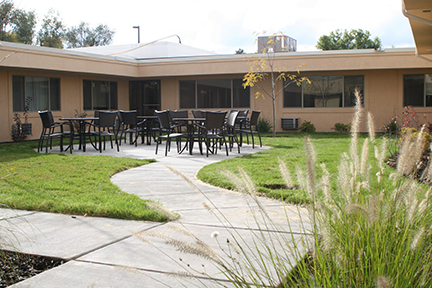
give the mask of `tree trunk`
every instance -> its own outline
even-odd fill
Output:
[[[273,126],[273,132],[272,136],[275,137],[276,135],[276,130],[275,132],[276,128],[276,104],[275,100],[276,100],[274,96],[273,99]]]

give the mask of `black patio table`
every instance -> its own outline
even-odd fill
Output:
[[[154,122],[154,121],[158,119],[158,116],[137,116],[137,119],[142,120],[146,120],[145,125],[146,123],[146,139],[147,145],[150,145],[151,143],[151,132],[152,126]]]
[[[87,122],[98,120],[100,118],[94,117],[69,117],[71,118],[64,117],[66,118],[61,118],[58,120],[67,121],[77,121],[79,124],[79,131],[77,131],[79,136],[79,151],[82,147],[84,153],[86,150],[85,135],[86,131],[85,130]],[[96,146],[95,149],[97,150]],[[73,131],[70,132],[73,133]]]
[[[174,118],[171,120],[178,122],[183,122],[186,124],[187,130],[187,141],[185,145],[181,151],[180,150],[180,154],[184,151],[187,146],[189,150],[189,154],[191,155],[193,154],[194,138],[194,123],[197,122],[204,123],[206,120],[206,118]]]

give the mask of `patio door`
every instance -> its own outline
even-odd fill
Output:
[[[129,94],[130,110],[136,110],[140,116],[154,115],[154,110],[161,110],[161,105],[160,80],[142,80],[138,81],[129,81]]]

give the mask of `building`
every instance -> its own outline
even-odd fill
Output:
[[[0,142],[11,141],[11,129],[15,112],[21,115],[27,103],[30,109],[28,122],[32,123],[33,136],[26,139],[37,139],[41,130],[41,122],[37,111],[48,109],[53,111],[55,118],[72,117],[83,112],[92,115],[94,110],[125,110],[136,109],[141,115],[150,114],[156,109],[198,109],[219,110],[240,109],[261,110],[263,118],[272,119],[272,104],[269,98],[255,97],[256,88],[246,89],[241,86],[243,75],[249,71],[249,65],[245,58],[263,56],[259,54],[248,54],[220,55],[172,42],[158,42],[122,46],[98,47],[97,52],[91,49],[64,50],[4,42],[0,42],[0,99],[1,103],[0,112],[4,121],[0,124]],[[417,4],[421,2],[427,7],[428,1],[404,0],[405,12],[408,16],[415,15],[410,21],[417,47],[412,49],[358,50],[303,52],[275,52],[277,67],[287,67],[294,73],[300,67],[300,76],[307,76],[313,84],[300,86],[290,85],[277,99],[277,131],[284,131],[281,126],[281,118],[298,117],[300,124],[304,121],[311,121],[319,131],[331,131],[335,123],[350,123],[353,111],[352,91],[358,86],[362,91],[364,107],[374,115],[376,127],[389,123],[393,115],[401,116],[405,106],[410,105],[414,106],[418,114],[427,116],[426,121],[432,121],[432,74],[430,25],[419,21],[419,17],[432,14]],[[31,102],[25,102],[30,96]]]

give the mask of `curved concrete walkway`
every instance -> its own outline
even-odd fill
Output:
[[[208,275],[220,279],[225,279],[207,258],[177,251],[178,247],[166,244],[167,237],[180,240],[184,249],[190,246],[196,248],[196,237],[206,243],[212,249],[201,251],[206,257],[214,252],[224,255],[218,242],[226,249],[226,242],[235,233],[237,239],[243,239],[245,247],[252,243],[252,235],[257,225],[253,216],[256,205],[238,193],[210,186],[196,179],[196,174],[203,166],[240,155],[234,152],[228,157],[223,153],[206,157],[196,153],[192,156],[187,154],[178,155],[173,150],[166,158],[161,150],[159,155],[154,154],[154,146],[141,145],[137,148],[129,145],[122,145],[119,153],[108,148],[102,155],[139,158],[156,158],[158,162],[124,171],[112,177],[112,181],[124,191],[135,194],[144,199],[150,199],[160,202],[165,207],[181,215],[181,219],[167,223],[132,221],[93,217],[1,209],[2,215],[1,227],[10,228],[14,233],[11,244],[18,243],[17,250],[27,253],[69,259],[67,263],[14,285],[12,287],[178,287],[216,287],[214,283],[207,279]],[[261,202],[274,221],[286,227],[286,214],[290,220],[291,230],[296,234],[295,238],[301,237],[300,219],[297,207],[282,207],[282,203],[262,197]],[[266,148],[252,148],[248,145],[244,145],[241,155],[258,152]],[[174,277],[173,274],[189,272],[197,278]],[[11,234],[4,230],[0,234],[3,239],[10,239]],[[99,156],[98,152],[88,148],[86,155]],[[212,214],[202,203],[217,207]],[[181,171],[189,180],[187,181],[173,170]],[[184,234],[182,229],[186,229],[195,236]],[[211,238],[212,234],[218,234],[218,238]],[[302,217],[307,217],[302,209]],[[75,150],[75,154],[82,153]]]

